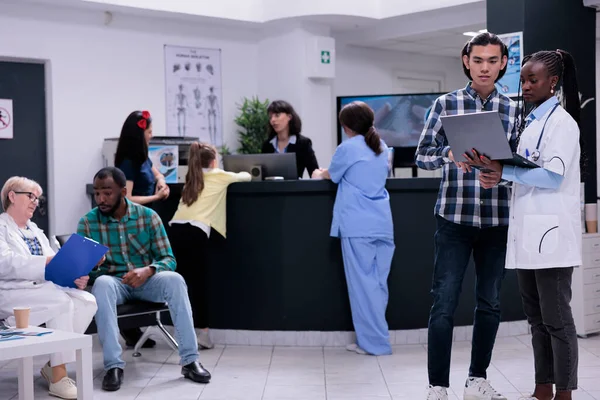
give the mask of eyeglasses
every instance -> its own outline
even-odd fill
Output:
[[[16,191],[13,193],[18,194],[23,194],[27,196],[33,204],[34,203],[38,203],[43,200],[43,197],[39,197],[35,195],[35,194],[31,192],[26,192]]]

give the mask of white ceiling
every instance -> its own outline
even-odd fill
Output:
[[[422,34],[403,36],[393,39],[388,39],[378,44],[375,44],[375,47],[388,50],[407,52],[430,55],[447,56],[458,57],[462,47],[471,37],[463,35],[463,32],[478,31],[485,28],[485,24],[477,24],[452,29],[428,32]]]
[[[329,30],[340,44],[383,49],[387,50],[439,56],[458,57],[461,48],[470,38],[462,33],[486,28],[486,18],[485,1],[379,20],[370,18],[334,15],[311,16],[299,18],[291,18],[259,24],[237,21],[186,15],[120,7],[108,7],[79,0],[0,0],[6,4],[16,6],[26,3],[41,10],[48,7],[85,9],[92,13],[110,10],[118,20],[118,15],[170,20],[174,22],[179,21],[180,25],[222,26],[233,34],[238,30],[243,37],[255,36],[260,37],[287,26],[309,24]],[[600,20],[597,25],[597,36],[600,40]]]

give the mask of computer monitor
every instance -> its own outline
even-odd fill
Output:
[[[346,105],[354,101],[362,101],[368,104],[375,112],[375,120],[374,125],[387,145],[394,148],[394,167],[415,167],[414,159],[419,139],[434,101],[443,93],[418,93],[413,94],[370,95],[350,96],[343,96],[337,97],[337,114]],[[347,139],[338,120],[338,145]]]
[[[295,153],[283,153],[281,154],[259,154],[237,155],[227,155],[223,156],[223,164],[225,170],[233,172],[240,172],[245,171],[250,173],[255,180],[256,173],[253,171],[254,167],[260,166],[262,170],[262,175],[263,179],[271,177],[281,177],[286,180],[294,180],[298,179]]]

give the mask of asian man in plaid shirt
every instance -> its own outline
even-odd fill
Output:
[[[169,311],[175,327],[175,335],[178,342],[183,376],[198,383],[209,383],[211,375],[198,361],[198,346],[186,284],[182,276],[175,272],[176,262],[161,219],[154,211],[126,199],[126,177],[122,171],[112,166],[99,171],[93,180],[94,197],[98,206],[79,220],[77,232],[108,247],[109,251],[97,271],[92,273],[92,291],[98,304],[98,310],[95,317],[99,337],[103,347],[105,373],[102,388],[108,391],[117,391],[122,383],[125,363],[121,357],[122,350],[118,340],[119,334],[117,321],[116,306],[131,300],[168,303]]]
[[[508,140],[514,137],[516,110],[517,106],[512,100],[497,91],[494,83],[506,73],[508,49],[495,34],[482,33],[466,44],[462,51],[463,70],[471,82],[465,88],[443,95],[435,101],[420,139],[416,155],[416,165],[425,170],[444,169],[434,212],[437,220],[433,281],[432,286],[433,305],[430,312],[428,335],[428,369],[429,377],[428,400],[447,400],[455,313],[464,277],[471,253],[475,261],[476,283],[476,299],[470,368],[464,391],[464,400],[507,400],[488,382],[486,372],[489,366],[500,320],[499,295],[504,272],[509,214],[510,188],[498,173],[491,177],[495,187],[485,190],[480,185],[479,172],[471,168],[462,154],[453,154],[444,133],[440,116],[462,114],[484,111],[498,111],[506,131]]]

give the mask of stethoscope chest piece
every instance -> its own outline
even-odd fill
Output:
[[[531,155],[531,160],[534,161],[538,161],[540,157],[540,152],[537,150],[535,150]]]

